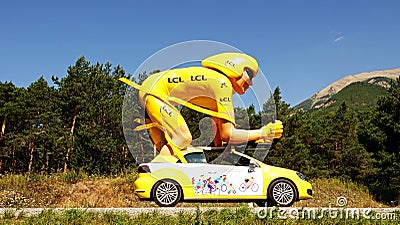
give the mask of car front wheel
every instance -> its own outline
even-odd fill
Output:
[[[282,207],[288,207],[292,205],[293,205],[297,198],[297,189],[293,183],[288,180],[284,179],[278,179],[274,181],[273,181],[270,186],[268,190],[268,197],[269,201],[273,206],[278,205]]]
[[[156,183],[153,189],[153,197],[156,204],[161,207],[172,207],[176,205],[180,200],[182,196],[182,194],[180,186],[176,181],[168,179],[163,179],[165,180],[161,180]]]

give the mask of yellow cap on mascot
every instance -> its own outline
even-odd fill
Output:
[[[231,78],[240,78],[245,69],[251,78],[255,77],[258,71],[258,64],[256,60],[252,57],[246,54],[234,52],[226,52],[211,56],[207,58],[202,61],[202,65],[205,67],[217,70],[221,72],[227,76]]]

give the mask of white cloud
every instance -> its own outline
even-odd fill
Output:
[[[338,42],[343,40],[344,38],[343,34],[342,36],[339,36],[334,39],[334,42]]]
[[[336,43],[341,41],[344,40],[345,36],[341,33],[343,32],[333,31],[334,30],[330,31],[329,36],[329,40],[330,40]]]

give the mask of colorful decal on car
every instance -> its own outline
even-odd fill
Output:
[[[205,195],[209,194],[216,195],[262,195],[263,184],[262,180],[263,178],[261,172],[257,167],[254,172],[248,173],[247,170],[248,167],[243,167],[246,173],[240,172],[241,173],[232,172],[225,174],[213,176],[206,176],[202,174],[198,176],[192,176],[191,179],[195,195]],[[209,171],[206,174],[214,173]]]

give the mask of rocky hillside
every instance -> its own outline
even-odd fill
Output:
[[[376,86],[387,88],[389,84],[389,79],[394,79],[400,76],[400,68],[395,68],[397,69],[368,72],[352,75],[347,76],[329,85],[308,99],[296,106],[294,108],[307,110],[314,109],[325,108],[335,103],[338,99],[336,95],[344,89],[350,85],[356,83],[363,83],[364,85],[356,85],[351,86],[351,90],[346,90],[347,93],[353,93],[355,94],[361,90],[357,88],[362,87],[362,92],[366,98],[373,98],[381,94],[380,90],[376,91]],[[365,91],[371,89],[368,87],[374,87],[369,91],[371,92]],[[365,85],[366,84],[371,84],[369,85]]]

